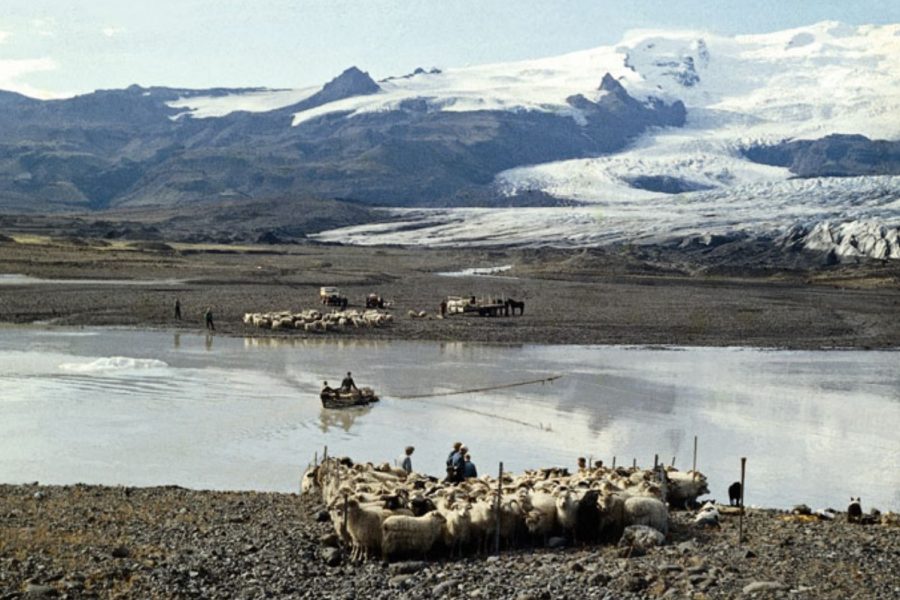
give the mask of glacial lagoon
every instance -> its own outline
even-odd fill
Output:
[[[430,342],[382,342],[224,337],[121,329],[3,328],[0,337],[0,482],[87,483],[118,485],[176,485],[206,489],[297,491],[301,471],[323,451],[375,462],[394,461],[408,443],[417,447],[412,461],[416,470],[440,476],[452,441],[466,442],[480,471],[496,473],[499,461],[512,471],[547,466],[574,466],[578,456],[622,464],[652,465],[655,456],[684,470],[691,467],[694,435],[698,438],[698,468],[709,476],[712,497],[727,501],[726,487],[740,475],[740,457],[747,457],[747,503],[784,508],[798,503],[843,509],[850,496],[862,496],[864,506],[900,511],[900,353],[888,351],[790,351],[743,348],[684,348],[465,344]],[[351,369],[357,384],[373,386],[383,399],[371,407],[342,411],[322,410],[317,396],[323,379],[335,384]],[[454,395],[450,393],[541,379],[560,374],[553,382]]]

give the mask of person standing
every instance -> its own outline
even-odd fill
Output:
[[[174,306],[174,316],[176,320],[181,320],[182,317],[181,312],[181,308],[180,299],[176,298]]]
[[[446,468],[447,476],[445,480],[447,482],[451,482],[455,480],[454,463],[457,459],[462,443],[460,442],[455,442],[446,460]]]
[[[215,329],[211,307],[207,307],[206,312],[205,310],[204,316],[206,328],[208,330],[214,331]]]
[[[351,372],[348,371],[346,377],[342,380],[341,387],[341,391],[348,392],[352,390],[358,390],[358,389],[352,377]]]
[[[415,449],[413,446],[406,446],[404,453],[400,460],[400,465],[404,470],[407,474],[412,473],[412,469],[411,456]]]
[[[474,464],[471,460],[471,454],[466,453],[464,458],[463,475],[463,479],[477,478],[477,470]]]
[[[458,483],[462,482],[464,478],[465,458],[468,448],[463,444],[456,453],[452,456],[451,465],[453,475],[451,481]]]

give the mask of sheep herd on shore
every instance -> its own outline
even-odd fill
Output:
[[[329,458],[303,473],[301,492],[320,491],[339,539],[351,550],[351,559],[414,557],[420,558],[438,550],[458,555],[489,550],[498,532],[503,547],[546,544],[551,538],[567,538],[577,543],[617,542],[628,525],[644,525],[665,534],[668,530],[668,504],[681,506],[709,492],[703,474],[666,469],[606,468],[583,469],[571,475],[564,469],[545,469],[504,476],[502,482],[488,475],[450,484],[415,472],[409,474],[391,465],[355,464],[348,458]]]
[[[314,309],[309,309],[296,313],[286,311],[262,313],[245,313],[243,317],[243,323],[261,328],[274,330],[283,329],[301,329],[307,332],[321,333],[351,328],[372,328],[385,326],[393,321],[393,316],[385,311],[375,309],[334,311],[324,313]]]

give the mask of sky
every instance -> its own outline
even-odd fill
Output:
[[[688,29],[728,35],[775,31],[830,20],[856,25],[900,22],[900,0],[474,0],[0,0],[0,88],[42,98],[68,96],[97,89],[122,88],[132,84],[196,88],[221,87],[251,87],[296,88],[322,84],[354,64],[377,79],[407,73],[419,66],[444,68],[542,57],[616,43],[631,29]]]

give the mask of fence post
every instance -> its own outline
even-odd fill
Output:
[[[744,508],[745,477],[746,457],[741,457],[741,488],[739,522],[739,535],[738,542],[740,546],[743,542],[743,518],[745,509]]]
[[[495,502],[496,525],[495,530],[495,554],[499,554],[500,550],[501,513],[500,512],[502,491],[503,469],[503,464],[502,460],[499,464],[497,498]]]
[[[693,474],[693,479],[696,479],[697,463],[697,456],[698,436],[694,436],[693,460],[693,464],[692,468]]]

